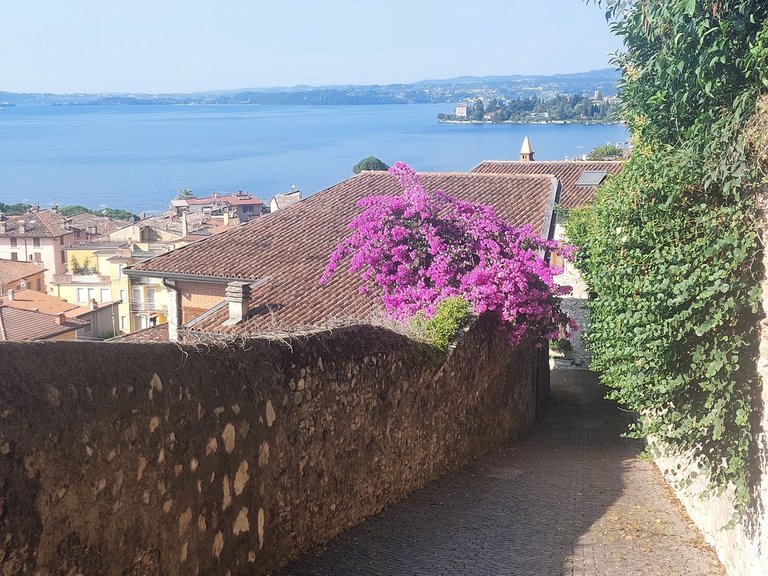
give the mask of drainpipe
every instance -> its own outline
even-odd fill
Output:
[[[176,281],[162,278],[162,285],[167,289],[168,311],[168,327],[169,341],[178,342],[178,330],[182,323],[181,293],[178,289]]]

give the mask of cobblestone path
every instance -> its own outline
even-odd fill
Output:
[[[434,483],[342,535],[322,550],[305,557],[278,573],[282,576],[413,575],[544,576],[575,575],[666,576],[714,576],[724,574],[716,558],[667,489],[653,463],[637,457],[642,448],[637,441],[621,438],[628,416],[602,397],[604,393],[593,374],[587,371],[558,369],[552,373],[553,405],[524,440],[504,445],[468,466]]]

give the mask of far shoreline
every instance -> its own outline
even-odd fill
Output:
[[[487,124],[504,125],[604,125],[617,125],[624,124],[620,121],[580,121],[560,120],[538,121],[513,121],[509,120],[500,122],[491,121],[467,120],[444,120],[438,119],[437,124],[458,124],[481,125]]]

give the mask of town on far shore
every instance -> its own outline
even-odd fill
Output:
[[[521,97],[508,100],[497,98],[478,98],[472,101],[460,102],[455,106],[453,114],[438,113],[438,123],[470,123],[481,124],[485,123],[544,124],[548,123],[559,124],[597,124],[618,123],[618,112],[620,101],[619,96],[604,96],[599,89],[590,96],[576,94],[570,95],[558,94],[547,99],[539,96]]]

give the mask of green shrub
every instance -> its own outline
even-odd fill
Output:
[[[455,338],[461,328],[468,324],[471,313],[470,307],[464,298],[459,296],[445,299],[438,305],[436,314],[432,317],[427,319],[421,311],[411,319],[411,327],[418,336],[423,338],[441,350],[446,351]]]

